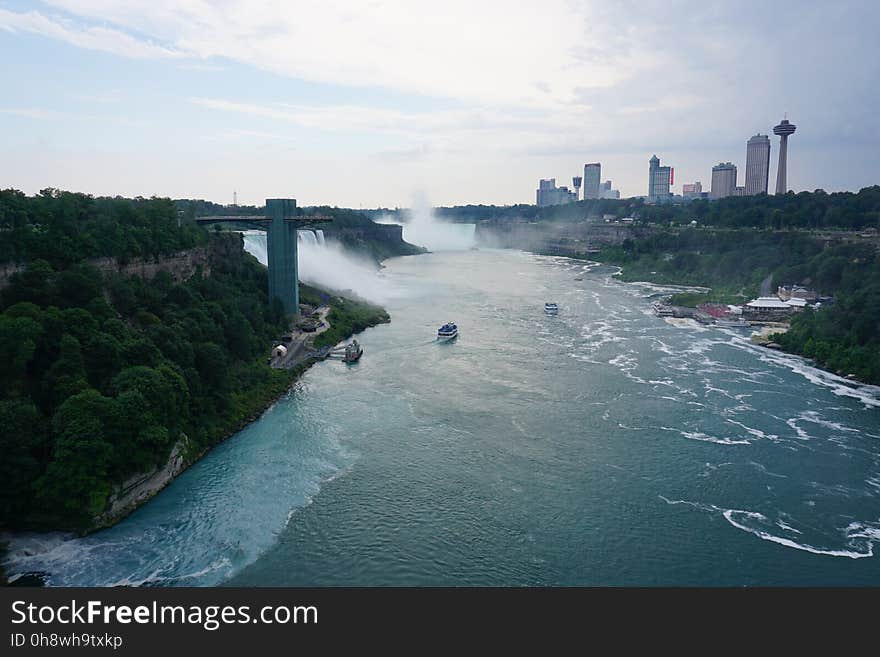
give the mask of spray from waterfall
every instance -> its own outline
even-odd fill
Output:
[[[390,285],[376,269],[374,264],[345,250],[338,244],[326,241],[322,230],[297,230],[297,244],[299,277],[302,282],[342,293],[349,291],[362,298],[377,303],[384,303],[394,296],[394,292]],[[243,231],[245,250],[252,254],[263,264],[268,266],[267,238],[265,232],[257,230]]]
[[[403,239],[409,243],[425,247],[431,251],[447,251],[466,250],[476,245],[475,232],[475,224],[456,223],[443,221],[437,218],[425,195],[418,192],[414,197],[413,207],[406,212],[407,220],[404,224],[386,215],[376,222],[381,223],[400,223],[403,227]]]

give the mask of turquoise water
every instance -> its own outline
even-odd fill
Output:
[[[42,535],[16,539],[7,567],[13,572],[45,571],[51,584],[268,585],[880,585],[880,390],[851,384],[810,367],[804,361],[750,345],[747,332],[668,323],[649,313],[655,286],[616,282],[607,267],[510,251],[480,250],[426,255],[389,260],[381,276],[393,293],[387,305],[393,321],[358,336],[366,352],[352,367],[329,361],[315,366],[264,417],[210,453],[153,500],[117,526],[84,539]],[[462,334],[450,344],[435,343],[436,328],[449,319],[457,322]],[[544,301],[559,302],[559,316],[544,315]]]

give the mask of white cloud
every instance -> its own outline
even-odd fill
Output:
[[[181,53],[170,48],[140,39],[121,31],[101,26],[82,26],[57,18],[49,18],[36,11],[21,13],[0,9],[0,28],[10,32],[23,32],[36,34],[60,40],[82,48],[102,51],[135,58],[179,57]]]
[[[319,1],[232,0],[218,5],[200,1],[50,0],[51,5],[81,20],[113,24],[117,29],[82,27],[76,30],[60,21],[35,12],[17,15],[16,23],[30,22],[29,30],[73,42],[102,29],[101,48],[124,54],[185,55],[202,60],[222,57],[301,79],[356,86],[375,86],[410,93],[483,102],[546,107],[573,100],[575,88],[611,87],[638,71],[655,66],[654,61],[605,49],[617,27],[589,22],[589,15],[578,6],[559,0],[531,4],[488,1],[447,0],[441,3],[386,1],[339,3]],[[137,39],[130,34],[145,34],[168,47]],[[109,46],[110,35],[119,41]]]
[[[0,108],[0,113],[34,119],[43,120],[53,120],[61,118],[65,115],[56,111],[37,108]]]
[[[470,132],[484,132],[546,128],[546,124],[542,117],[526,113],[485,108],[423,111],[418,112],[358,105],[313,105],[282,103],[265,104],[249,103],[218,98],[192,98],[191,103],[210,109],[236,113],[259,118],[293,123],[308,128],[336,131],[363,131],[413,136]],[[556,126],[567,120],[573,126],[576,119],[571,112],[558,114]]]

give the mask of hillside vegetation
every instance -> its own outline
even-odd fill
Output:
[[[239,234],[209,235],[185,218],[178,227],[178,211],[168,199],[101,199],[49,190],[31,198],[7,189],[0,193],[3,258],[23,265],[0,293],[0,508],[0,526],[85,529],[104,508],[114,487],[134,473],[146,471],[165,461],[173,445],[183,439],[190,458],[216,442],[285,390],[292,373],[270,369],[265,362],[266,347],[286,326],[279,304],[268,305],[266,269],[242,252]],[[135,257],[168,254],[196,244],[212,245],[225,239],[237,242],[222,251],[241,255],[214,259],[210,276],[199,274],[179,283],[162,271],[150,281],[99,272],[84,261],[93,256]]]
[[[622,266],[623,280],[647,280],[660,283],[706,286],[713,290],[701,300],[726,302],[743,301],[758,295],[762,281],[771,280],[773,292],[779,284],[801,283],[817,290],[821,294],[835,297],[836,303],[815,311],[807,310],[792,317],[790,332],[774,338],[786,350],[815,359],[819,365],[843,375],[853,375],[862,381],[880,384],[880,258],[875,237],[861,237],[853,232],[830,239],[807,230],[757,230],[750,227],[757,217],[786,217],[808,227],[846,226],[862,230],[876,226],[880,201],[880,187],[872,187],[855,194],[805,193],[780,197],[762,195],[709,205],[711,213],[720,223],[743,227],[739,228],[671,228],[626,241],[623,245],[604,249],[597,259]],[[651,212],[667,212],[667,208],[652,208]]]

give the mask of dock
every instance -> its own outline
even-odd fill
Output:
[[[311,359],[317,359],[322,360],[328,357],[334,347],[325,347],[318,349],[313,348],[314,338],[330,328],[330,324],[326,317],[330,310],[330,306],[321,306],[315,310],[317,324],[315,330],[305,330],[301,327],[304,323],[295,321],[291,326],[289,332],[282,336],[280,343],[274,348],[269,360],[270,367],[278,369],[292,369],[304,362]],[[285,348],[281,351],[279,347]]]

